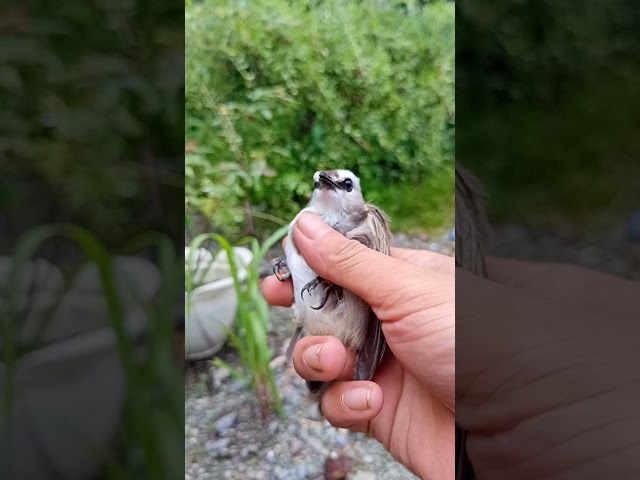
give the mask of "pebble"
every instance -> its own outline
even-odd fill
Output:
[[[348,441],[348,437],[347,436],[343,434],[338,434],[340,435],[337,435],[334,441],[335,445],[340,448],[345,447]]]
[[[234,426],[238,416],[237,412],[231,412],[219,418],[215,423],[215,430],[218,435],[223,435]]]
[[[295,455],[303,450],[304,446],[303,442],[300,440],[296,438],[294,438],[291,442],[289,448],[289,452],[291,455]]]
[[[376,480],[376,476],[373,472],[367,471],[358,471],[353,475],[352,480]]]
[[[217,454],[221,452],[229,446],[230,442],[230,438],[222,438],[212,441],[206,441],[205,447],[209,453],[213,454]]]
[[[308,474],[307,466],[304,464],[301,464],[297,465],[295,470],[296,474],[296,477],[301,480],[306,478]]]
[[[210,371],[213,386],[217,389],[221,387],[224,381],[230,377],[230,371],[224,368],[220,368],[212,367]]]
[[[240,452],[240,457],[245,458],[249,457],[250,455],[258,453],[260,450],[259,446],[255,444],[249,444],[241,449]]]
[[[273,450],[269,450],[266,455],[266,459],[271,463],[275,463],[277,459],[276,456],[275,452]]]
[[[268,427],[268,429],[269,433],[274,434],[278,432],[279,430],[279,425],[278,421],[274,420],[272,421],[271,421]]]
[[[238,379],[239,380],[235,380],[230,384],[229,389],[230,393],[235,393],[246,388],[247,386],[245,381]]]

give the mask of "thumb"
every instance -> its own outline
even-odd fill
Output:
[[[416,266],[369,248],[357,241],[348,239],[325,223],[319,216],[309,212],[304,212],[298,218],[293,234],[295,244],[307,263],[319,276],[345,288],[362,298],[374,308],[383,306],[381,302],[391,300],[380,295],[380,287],[394,285],[397,279],[406,278],[421,272]]]

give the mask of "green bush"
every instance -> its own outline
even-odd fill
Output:
[[[3,100],[0,115],[0,161],[3,174],[0,178],[0,208],[5,216],[0,248],[9,249],[17,234],[55,218],[83,224],[111,249],[150,228],[170,232],[179,239],[183,211],[177,195],[181,195],[183,182],[181,161],[183,111],[182,34],[178,5],[156,2],[151,9],[135,3],[121,11],[98,3],[72,2],[56,5],[44,0],[34,0],[26,3],[4,2],[0,10],[0,18],[6,19],[6,35],[0,43],[0,96]]]
[[[307,202],[312,189],[312,173],[319,169],[348,168],[360,176],[368,192],[376,192],[400,183],[418,184],[450,170],[454,160],[454,8],[450,2],[432,2],[421,6],[412,1],[397,7],[393,2],[361,1],[292,2],[284,0],[259,0],[224,5],[209,0],[186,7],[186,206],[188,214],[199,214],[210,220],[216,230],[234,238],[247,229],[272,230],[274,226],[265,224],[264,216],[273,215],[287,221]]]
[[[459,106],[457,156],[476,172],[488,189],[490,214],[503,220],[522,219],[522,212],[542,223],[553,221],[587,224],[598,220],[597,209],[632,208],[637,204],[638,182],[628,180],[640,178],[640,162],[630,161],[640,155],[640,144],[636,132],[640,114],[640,101],[637,94],[637,79],[640,72],[637,53],[640,48],[640,18],[636,2],[629,0],[584,0],[578,4],[548,0],[522,2],[467,2],[459,4],[456,18],[458,30],[456,54],[462,62],[456,76],[456,99]]]

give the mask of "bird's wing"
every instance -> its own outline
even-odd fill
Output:
[[[374,205],[365,204],[365,218],[361,223],[348,233],[347,237],[359,241],[368,247],[388,255],[390,254],[391,235],[389,227],[389,219],[383,211]],[[381,322],[369,306],[368,313],[369,317],[366,337],[364,348],[358,352],[354,376],[354,380],[370,380],[382,359],[386,349],[386,342],[381,329]]]
[[[390,254],[390,247],[392,236],[389,227],[389,220],[387,215],[381,209],[374,205],[367,203],[364,208],[364,220],[360,222],[357,226],[349,231],[346,236],[351,239],[358,240],[369,248],[373,249],[388,255]]]
[[[484,259],[486,241],[489,234],[489,227],[486,219],[482,202],[484,195],[479,183],[468,171],[456,166],[455,179],[455,192],[456,196],[455,215],[455,257],[456,265],[482,277],[486,275],[486,269]]]

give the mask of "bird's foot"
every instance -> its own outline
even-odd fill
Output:
[[[313,290],[319,285],[322,280],[321,277],[318,276],[309,282],[301,289],[300,294],[301,299],[304,300],[304,295],[305,291],[310,295],[312,294],[312,290]]]
[[[313,306],[309,306],[314,310],[319,310],[325,306],[330,295],[334,288],[334,286],[332,285],[325,289],[323,297],[319,305],[315,307]]]
[[[273,267],[273,271],[276,277],[280,282],[284,282],[290,278],[291,274],[288,270],[287,262],[286,258],[278,258],[275,262]],[[287,270],[285,273],[282,273],[282,270]]]
[[[304,293],[306,292],[311,295],[313,290],[321,283],[325,285],[322,298],[318,306],[311,306],[309,307],[315,310],[319,310],[325,306],[330,295],[335,289],[335,285],[334,285],[318,276],[306,284],[302,289],[300,293],[301,299],[304,300]]]

